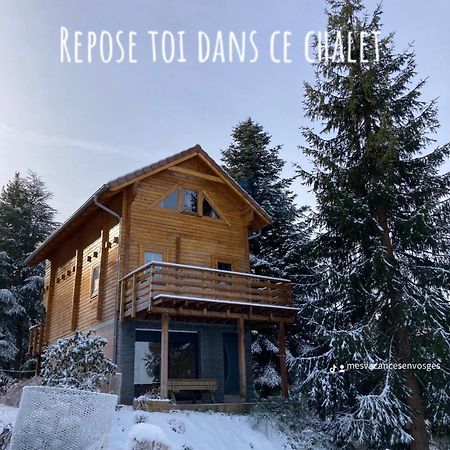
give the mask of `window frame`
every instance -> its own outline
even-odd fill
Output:
[[[202,201],[199,199],[203,199],[202,191],[200,190],[186,187],[182,187],[178,189],[178,201],[179,207],[178,212],[189,215],[202,217]],[[196,200],[197,206],[196,211],[190,211],[184,209],[184,195],[185,191],[194,192],[198,195]]]
[[[179,189],[178,187],[174,189],[173,189],[168,193],[163,198],[158,201],[158,207],[162,209],[178,212],[179,208]],[[162,203],[169,197],[174,194],[176,194],[176,208],[166,207],[168,206],[162,206]]]
[[[230,272],[234,272],[234,265],[231,261],[227,260],[223,260],[217,259],[215,266],[216,269],[218,270]],[[219,264],[229,265],[230,266],[230,270],[223,269],[219,269]]]
[[[223,215],[219,214],[217,208],[209,198],[203,193],[201,200],[201,205],[202,217],[206,217],[215,220],[221,220],[222,216]],[[205,215],[204,213],[204,209],[203,204],[206,200],[212,210],[217,215],[215,216],[209,215]]]
[[[183,214],[188,216],[201,217],[207,218],[207,220],[219,221],[223,221],[229,225],[229,223],[217,207],[204,190],[198,187],[186,184],[177,184],[176,186],[167,192],[155,202],[154,206],[159,209],[169,212]],[[188,211],[183,209],[184,203],[184,191],[192,191],[197,193],[197,212]],[[177,193],[177,209],[169,208],[160,205],[165,199],[175,192]],[[215,213],[217,217],[210,215],[204,215],[203,208],[203,203],[205,199],[208,202],[210,206]]]
[[[99,292],[100,282],[100,272],[101,270],[99,262],[98,264],[92,265],[91,268],[90,290],[90,295],[91,299],[97,297]],[[94,274],[97,269],[98,269],[98,276],[96,290],[94,290]]]
[[[139,244],[139,262],[141,266],[145,264],[145,253],[159,253],[163,255],[163,262],[169,262],[169,249],[167,246],[143,242]]]
[[[145,263],[145,253],[159,253],[163,255],[163,259],[162,262],[166,262],[170,261],[169,256],[169,249],[167,246],[155,244],[147,243],[139,243],[139,267],[142,267]],[[151,269],[147,269],[144,273],[149,273]],[[159,277],[163,277],[160,274]]]

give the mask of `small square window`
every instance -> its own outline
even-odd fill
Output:
[[[164,258],[164,257],[163,253],[155,252],[144,252],[144,264],[146,264],[150,262],[163,262]],[[151,269],[148,269],[143,272],[145,273],[149,273]],[[155,278],[159,278],[161,276],[159,275],[155,275]]]
[[[223,285],[230,286],[232,285],[232,275],[222,274],[224,273],[219,273],[218,275],[218,279],[219,283]],[[222,262],[218,261],[217,264],[217,269],[222,271],[231,272],[232,272],[232,264],[227,262]]]
[[[183,189],[182,191],[183,199],[183,212],[187,212],[197,214],[198,212],[198,192],[196,191],[191,190],[187,189]]]
[[[217,268],[218,270],[227,271],[232,271],[232,265],[231,263],[221,262],[217,262]]]
[[[98,295],[99,287],[100,271],[100,267],[99,265],[92,267],[91,278],[91,296],[93,296]]]

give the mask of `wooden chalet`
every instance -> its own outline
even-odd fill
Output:
[[[29,256],[28,263],[33,264],[46,260],[44,295],[46,323],[31,328],[29,354],[37,357],[44,347],[78,330],[97,329],[97,334],[108,339],[107,355],[117,363],[122,376],[121,401],[126,403],[156,387],[164,399],[173,394],[179,400],[187,399],[195,391],[208,391],[216,402],[251,400],[253,393],[250,344],[252,328],[274,326],[279,329],[282,392],[287,397],[287,380],[285,354],[285,325],[294,322],[296,310],[292,307],[290,281],[249,274],[249,239],[258,235],[258,231],[271,223],[270,216],[198,145],[105,184],[76,211],[69,219]]]

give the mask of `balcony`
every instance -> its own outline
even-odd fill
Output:
[[[120,319],[140,317],[144,318],[148,315],[158,315],[166,313],[175,316],[220,320],[241,319],[264,322],[294,322],[297,309],[292,307],[292,294],[289,280],[268,277],[245,273],[233,272],[165,262],[150,262],[127,274],[120,282]]]

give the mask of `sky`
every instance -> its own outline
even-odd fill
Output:
[[[303,41],[308,30],[325,30],[325,2],[321,0],[289,0],[276,2],[267,0],[227,1],[196,0],[185,2],[170,0],[76,0],[0,0],[0,187],[18,171],[22,173],[32,170],[42,177],[53,195],[51,205],[58,210],[58,220],[63,221],[102,184],[126,173],[197,144],[201,145],[215,160],[220,161],[220,151],[228,146],[233,126],[250,116],[272,134],[272,144],[283,144],[281,155],[286,161],[285,176],[293,173],[292,165],[297,162],[307,167],[308,162],[297,146],[303,143],[299,127],[311,125],[302,112],[303,82],[312,80],[313,70],[303,55]],[[446,0],[385,0],[383,34],[396,30],[396,43],[399,51],[414,41],[419,77],[429,77],[423,99],[439,98],[439,118],[442,126],[435,137],[440,145],[450,140],[450,24],[450,3]],[[72,43],[75,30],[83,32],[81,53],[86,61],[86,37],[88,31],[137,31],[135,53],[138,63],[104,64],[94,55],[92,63],[60,63],[60,28],[66,26]],[[198,62],[195,38],[200,30],[208,34],[213,44],[217,31],[249,34],[253,30],[257,31],[259,58],[254,62]],[[159,35],[157,40],[158,60],[153,62],[148,31],[185,31],[185,63],[163,63]],[[291,32],[290,63],[274,63],[270,61],[268,44],[271,33],[278,30]],[[300,204],[313,204],[314,196],[297,180],[293,185]],[[367,0],[366,5],[372,10],[377,1]]]

